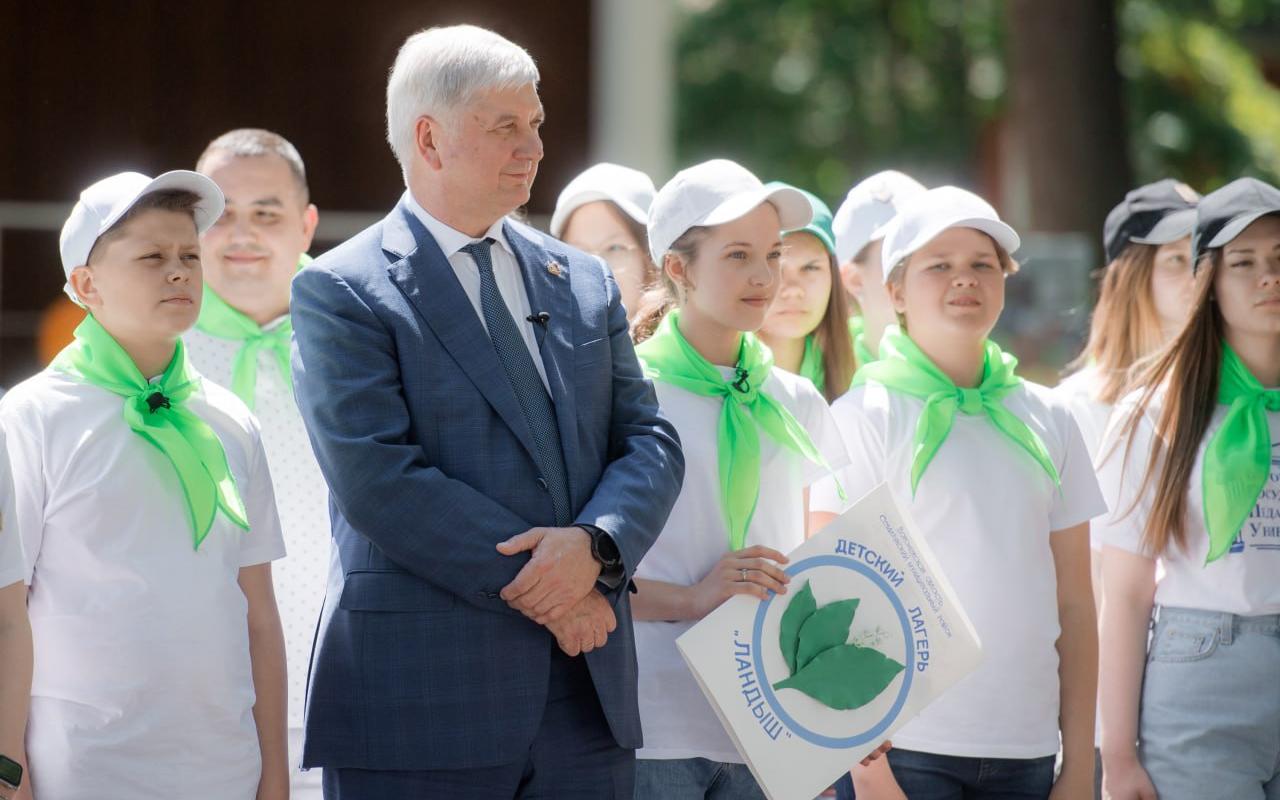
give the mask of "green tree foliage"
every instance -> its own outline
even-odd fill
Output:
[[[1244,174],[1274,181],[1280,176],[1280,87],[1268,82],[1260,70],[1256,50],[1268,46],[1263,32],[1280,30],[1280,5],[1271,0],[1224,0],[1191,2],[1174,0],[1126,0],[1120,10],[1124,41],[1118,54],[1120,70],[1125,77],[1135,162],[1144,179],[1173,175],[1202,190],[1210,190]]]
[[[766,178],[787,180],[837,202],[853,181],[880,168],[903,165],[927,181],[973,181],[983,132],[1006,111],[1005,8],[999,0],[683,0],[685,11],[679,40],[678,155],[682,164],[718,155],[740,159]],[[1280,178],[1280,89],[1261,74],[1260,56],[1280,38],[1280,4],[1272,0],[1116,0],[1122,38],[1118,53],[1080,53],[1080,58],[1117,58],[1125,85],[1132,153],[1140,181],[1172,175],[1206,191],[1242,174]],[[1053,113],[1052,98],[1046,98],[1045,113]]]

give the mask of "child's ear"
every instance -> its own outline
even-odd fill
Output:
[[[72,270],[68,280],[74,292],[84,305],[91,309],[101,307],[102,299],[97,289],[92,270],[87,266],[80,266]]]
[[[673,252],[669,252],[665,254],[663,261],[663,268],[668,276],[676,286],[683,287],[687,286],[688,280],[688,272],[687,265],[682,257]]]
[[[889,297],[896,313],[901,314],[905,314],[905,302],[904,281],[900,280],[891,280],[886,286]]]

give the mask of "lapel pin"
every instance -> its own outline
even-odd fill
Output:
[[[549,274],[556,277],[560,277],[564,271],[560,264],[554,260],[552,260],[547,263],[546,268]]]

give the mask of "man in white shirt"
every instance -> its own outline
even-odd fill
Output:
[[[227,198],[223,215],[202,237],[205,295],[198,324],[184,336],[190,360],[209,379],[237,393],[259,418],[288,555],[273,566],[276,595],[285,636],[288,671],[288,717],[292,798],[302,800],[321,797],[321,771],[299,771],[307,673],[315,630],[323,600],[331,543],[328,527],[328,493],[293,395],[289,351],[292,329],[289,311],[290,287],[293,276],[304,262],[318,221],[317,207],[310,203],[304,165],[295,147],[276,133],[258,129],[236,129],[215,138],[200,157],[196,169],[216,182]]]

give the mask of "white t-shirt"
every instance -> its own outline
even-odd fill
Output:
[[[1088,366],[1067,377],[1054,390],[1055,396],[1068,407],[1076,420],[1093,464],[1097,464],[1107,430],[1113,406],[1095,399],[1100,383],[1096,367]],[[1091,545],[1094,550],[1102,548],[1096,530],[1091,530]]]
[[[873,383],[856,387],[832,406],[851,457],[851,466],[838,474],[848,497],[855,500],[884,480],[910,511],[976,629],[985,652],[980,666],[894,735],[895,747],[961,757],[1032,758],[1055,754],[1059,747],[1059,661],[1055,645],[1060,632],[1050,534],[1085,522],[1106,511],[1085,445],[1071,413],[1045,387],[1026,382],[1004,399],[1004,405],[1042,439],[1059,473],[1061,492],[1031,456],[998,431],[986,415],[957,414],[949,435],[923,474],[913,499],[910,480],[914,432],[924,401]],[[813,510],[838,512],[843,509],[830,480],[823,480],[810,493]]]
[[[1174,547],[1158,558],[1156,604],[1247,615],[1280,614],[1280,412],[1267,412],[1272,444],[1272,458],[1269,479],[1230,551],[1211,564],[1205,564],[1209,543],[1205,527],[1202,491],[1204,447],[1223,422],[1229,407],[1219,404],[1215,409],[1188,482],[1185,527],[1187,551]],[[1155,497],[1154,484],[1141,491],[1155,433],[1155,422],[1159,413],[1159,395],[1138,423],[1131,450],[1117,429],[1110,435],[1119,442],[1113,453],[1101,462],[1098,475],[1112,512],[1096,523],[1101,543],[1136,553],[1145,553],[1141,543],[1142,530]],[[1136,397],[1129,397],[1117,407],[1117,419],[1125,419]],[[1111,438],[1105,447],[1111,451]]]
[[[24,580],[26,573],[23,560],[15,510],[13,481],[3,431],[0,428],[0,587],[6,587]]]
[[[238,584],[239,569],[283,557],[284,548],[257,422],[238,398],[209,381],[185,403],[218,434],[247,511],[250,531],[241,531],[220,512],[202,545],[196,551],[179,477],[164,454],[126,426],[122,398],[49,369],[13,388],[0,403],[0,426],[6,433],[15,479],[17,518],[26,562],[35,663],[27,744],[32,783],[38,797],[79,800],[113,797],[198,800],[249,800],[255,796],[261,765],[252,708],[255,698],[249,649],[246,599]]]
[[[680,434],[685,461],[685,480],[665,527],[635,571],[635,577],[689,586],[701,580],[730,548],[728,528],[721,509],[718,470],[717,427],[724,399],[701,396],[662,382],[654,382],[660,406]],[[636,753],[639,758],[658,759],[704,758],[725,763],[743,762],[676,648],[675,640],[696,623],[692,622],[636,621],[635,634],[639,671],[639,705],[645,746]],[[805,515],[803,489],[828,472],[761,433],[761,480],[757,506],[745,539],[746,546],[763,545],[787,553],[804,542]],[[838,469],[849,461],[827,402],[807,379],[775,368],[763,384],[763,391],[785,406],[799,421],[831,468]],[[731,368],[720,368],[726,378],[735,374]]]
[[[329,519],[327,486],[313,452],[290,386],[285,382],[274,353],[265,347],[258,354],[254,412],[259,422],[288,556],[273,565],[274,588],[285,638],[288,669],[288,727],[303,727],[305,691],[313,640],[324,599],[332,542]],[[193,329],[184,337],[190,362],[209,380],[229,389],[234,361],[242,343],[224,339]]]
[[[1077,422],[1096,470],[1114,406],[1095,399],[1101,383],[1097,368],[1091,365],[1083,368],[1067,377],[1054,389],[1054,393],[1071,411]],[[1094,554],[1092,574],[1094,581],[1093,590],[1096,599],[1101,597],[1100,574],[1100,562]],[[1102,544],[1098,536],[1098,526],[1091,523],[1090,536],[1091,550],[1096,554],[1101,550]],[[1095,746],[1101,746],[1101,710],[1099,705],[1095,715]]]
[[[1095,399],[1100,383],[1096,368],[1089,366],[1065,378],[1054,390],[1054,394],[1069,408],[1076,420],[1091,458],[1096,462],[1107,429],[1113,406]]]

